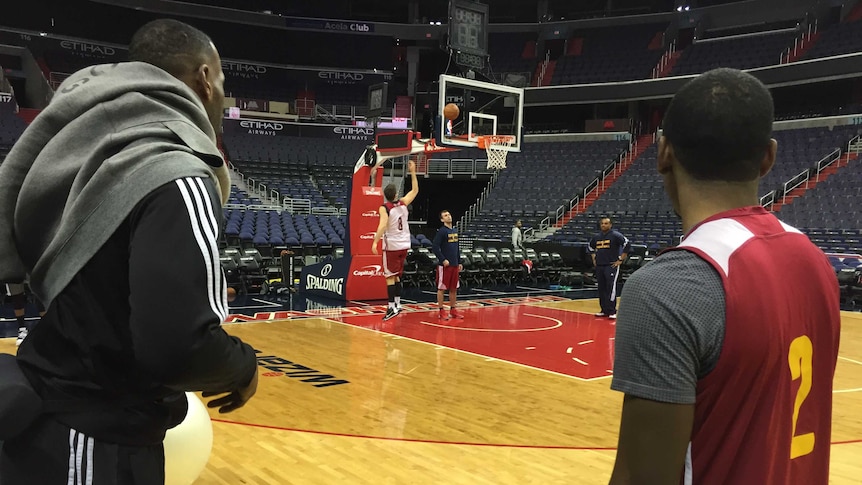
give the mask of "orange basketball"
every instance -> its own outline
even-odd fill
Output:
[[[443,113],[445,118],[449,120],[454,120],[458,117],[460,113],[460,109],[457,105],[453,103],[448,103],[444,108]]]

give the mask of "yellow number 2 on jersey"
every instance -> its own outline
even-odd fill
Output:
[[[804,335],[792,340],[789,350],[788,359],[791,372],[792,380],[802,379],[796,396],[792,422],[792,437],[790,451],[790,460],[809,454],[814,450],[815,436],[813,432],[797,435],[796,429],[800,408],[810,392],[812,385],[812,366],[813,348],[811,340]]]

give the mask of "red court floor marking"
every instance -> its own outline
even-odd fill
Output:
[[[521,364],[584,379],[594,379],[610,376],[612,367],[614,328],[612,321],[589,314],[527,305],[498,306],[463,308],[464,319],[438,320],[437,310],[406,311],[386,322],[381,321],[382,315],[346,316],[342,320],[348,324],[371,329],[502,360]]]

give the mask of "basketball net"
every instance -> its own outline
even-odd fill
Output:
[[[515,143],[515,136],[499,135],[487,135],[485,136],[480,136],[477,141],[478,147],[485,149],[487,157],[487,169],[506,169],[506,161],[508,153],[508,149]]]
[[[427,152],[420,152],[409,155],[409,159],[415,163],[416,167],[416,175],[427,175],[428,171],[428,163]]]

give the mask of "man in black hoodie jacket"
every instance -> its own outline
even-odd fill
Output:
[[[77,483],[162,484],[165,480],[163,441],[166,430],[181,422],[188,408],[184,391],[203,391],[205,397],[216,396],[208,405],[227,413],[245,404],[257,390],[257,367],[253,349],[220,328],[227,312],[226,287],[218,256],[217,240],[230,179],[214,140],[221,128],[224,77],[217,49],[205,34],[181,22],[159,19],[142,27],[131,39],[130,62],[90,67],[72,75],[59,87],[50,105],[30,125],[0,168],[0,225],[10,229],[0,229],[0,281],[11,281],[29,275],[33,290],[49,309],[18,350],[18,363],[49,409],[20,435],[5,442],[0,460],[0,481],[3,485]]]

